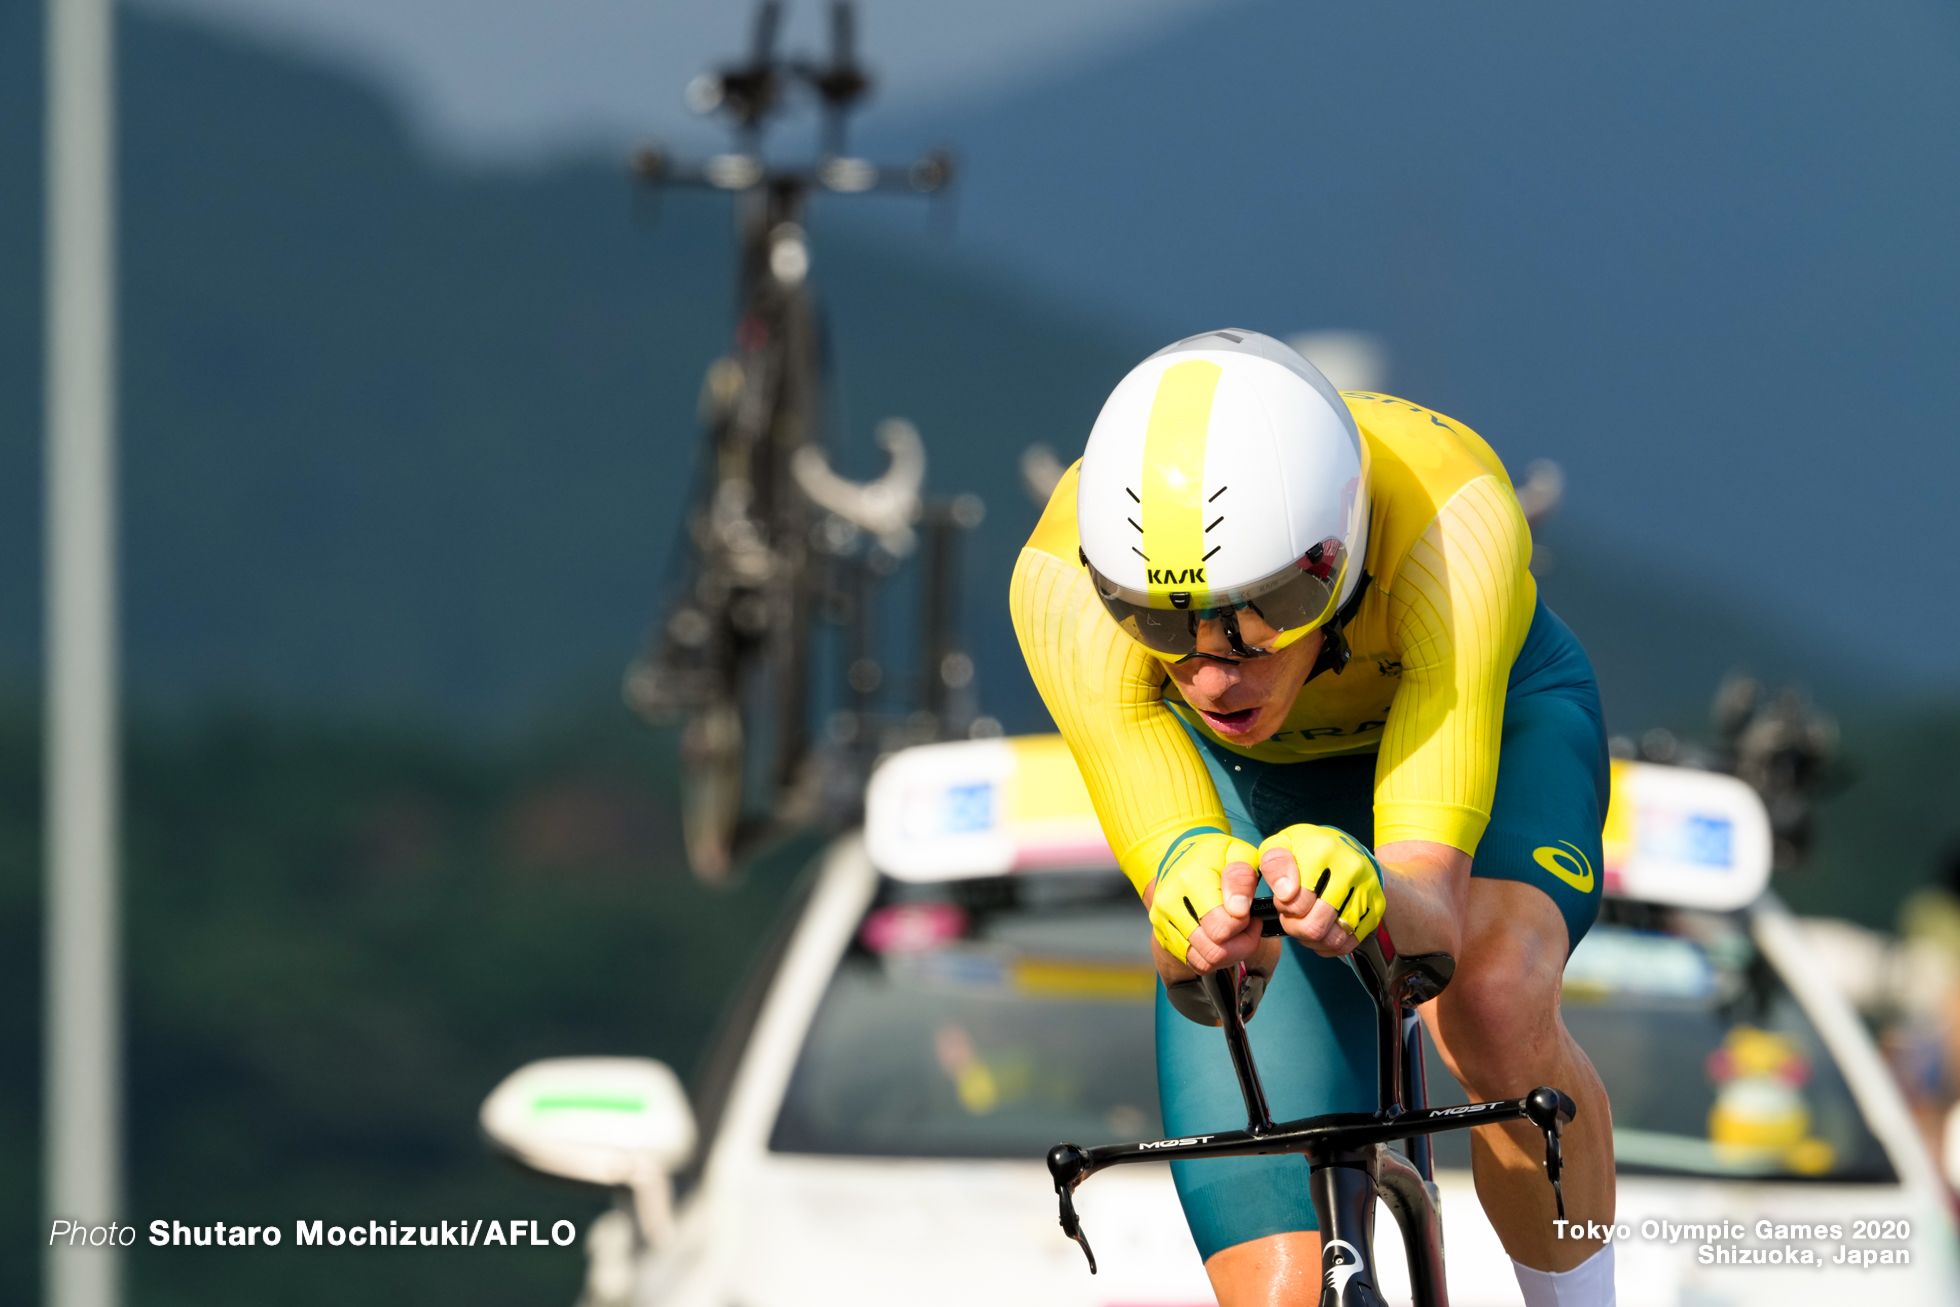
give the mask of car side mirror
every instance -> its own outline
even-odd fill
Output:
[[[503,1080],[485,1100],[480,1112],[481,1127],[490,1144],[528,1168],[556,1177],[631,1191],[640,1234],[655,1247],[665,1243],[673,1230],[671,1175],[687,1162],[696,1145],[696,1124],[679,1078],[665,1063],[643,1058],[592,1057],[547,1059],[526,1065]]]

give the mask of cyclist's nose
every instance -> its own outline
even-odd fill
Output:
[[[1199,694],[1214,700],[1234,689],[1242,680],[1242,669],[1236,664],[1210,660],[1203,660],[1197,669],[1192,682],[1194,688]]]

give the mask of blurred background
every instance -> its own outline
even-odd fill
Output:
[[[641,726],[621,703],[620,678],[661,614],[701,438],[696,395],[736,328],[736,239],[726,195],[636,189],[626,159],[648,141],[705,154],[725,137],[684,103],[690,78],[747,46],[747,6],[650,0],[145,0],[120,9],[119,102],[130,1211],[193,1221],[442,1216],[547,1207],[583,1222],[597,1200],[540,1191],[483,1152],[473,1110],[499,1076],[530,1056],[633,1052],[689,1068],[816,834],[782,840],[721,891],[698,886],[682,852],[676,732]],[[928,493],[986,502],[957,565],[974,709],[1010,732],[1048,729],[1007,622],[1006,577],[1038,510],[1021,482],[1030,444],[1073,459],[1115,379],[1163,342],[1224,324],[1318,339],[1364,381],[1462,419],[1488,438],[1516,475],[1541,458],[1563,469],[1563,500],[1539,529],[1540,585],[1592,651],[1621,751],[1689,761],[1723,744],[1709,705],[1731,671],[1796,691],[1785,712],[1818,803],[1790,830],[1776,887],[1802,913],[1845,921],[1847,948],[1951,967],[1960,933],[1960,605],[1954,603],[1960,399],[1960,10],[1946,0],[1602,7],[1502,0],[1471,10],[1305,6],[1283,0],[863,1],[860,51],[880,80],[853,143],[874,157],[954,150],[959,180],[935,200],[815,197],[806,216],[833,465],[861,479],[885,467],[874,426],[900,414],[922,434]],[[41,5],[0,0],[0,967],[0,1240],[22,1248],[39,1224]],[[131,1255],[132,1301],[570,1302],[582,1273],[578,1252],[348,1259],[332,1285],[295,1281],[287,1258],[146,1257]],[[1878,986],[1864,1003],[1928,1121],[1953,1095],[1952,1010],[1903,1010]],[[4,1258],[0,1298],[34,1299],[34,1259]],[[785,47],[818,49],[821,11],[790,6]]]

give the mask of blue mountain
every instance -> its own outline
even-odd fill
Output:
[[[355,77],[233,35],[134,11],[122,23],[123,503],[127,672],[139,704],[230,702],[511,724],[563,698],[608,693],[657,608],[696,451],[696,388],[732,327],[730,211],[721,197],[636,198],[618,160],[573,160],[524,174],[459,171],[418,153],[394,105]],[[1169,81],[1161,48],[966,120],[973,156],[956,240],[932,238],[917,206],[869,216],[820,200],[810,218],[834,367],[831,438],[847,471],[874,471],[868,430],[887,413],[913,417],[928,439],[935,492],[978,491],[992,507],[967,556],[965,624],[987,705],[1015,729],[1043,722],[1005,619],[1005,578],[1034,515],[1014,470],[1022,448],[1040,440],[1072,457],[1114,379],[1182,323],[1363,324],[1391,337],[1407,391],[1479,425],[1514,464],[1548,451],[1570,461],[1578,487],[1546,591],[1596,649],[1617,726],[1694,711],[1725,667],[1740,661],[1833,684],[1862,663],[1829,660],[1712,582],[1682,585],[1684,543],[1634,551],[1592,525],[1602,503],[1643,493],[1610,447],[1640,424],[1590,384],[1631,385],[1626,368],[1557,364],[1589,349],[1524,311],[1525,290],[1485,305],[1492,259],[1458,265],[1464,200],[1418,204],[1425,186],[1383,145],[1384,166],[1342,173],[1364,202],[1207,215],[1205,194],[1235,175],[1321,188],[1336,144],[1305,126],[1339,105],[1340,61],[1289,84],[1313,101],[1285,122],[1256,106],[1259,77],[1223,98],[1288,153],[1258,161],[1251,135],[1204,145],[1173,108],[1208,105],[1204,77],[1285,12],[1250,5],[1189,39],[1192,76]],[[31,675],[38,627],[39,5],[0,0],[0,664]],[[1646,477],[1694,476],[1737,455],[1694,421],[1647,433]],[[1296,234],[1264,297],[1206,288],[1211,269],[1242,270],[1289,227]],[[1047,279],[1010,271],[991,241],[1050,215]],[[1072,188],[1062,170],[1021,167],[1044,103],[1054,109],[1051,158],[1074,155],[1097,186]],[[1378,114],[1351,104],[1336,120],[1399,141],[1423,115],[1391,96]],[[1088,269],[1126,259],[1149,279],[1103,296]],[[1908,572],[1902,559],[1843,594],[1866,604]],[[1844,535],[1813,559],[1819,586],[1840,584]],[[1547,367],[1471,366],[1538,350]],[[1702,464],[1668,464],[1695,439],[1711,442]],[[1422,264],[1428,231],[1452,257]],[[1183,221],[1187,237],[1165,245],[1151,234]]]

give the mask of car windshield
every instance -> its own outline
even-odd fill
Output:
[[[1152,1025],[1155,984],[1145,915],[1127,881],[1107,873],[1011,877],[931,886],[886,885],[836,971],[803,1048],[770,1144],[780,1152],[871,1155],[1032,1158],[1066,1137],[1085,1144],[1157,1137],[1161,1131],[1154,1070]]]
[[[1111,874],[1001,877],[928,886],[885,884],[835,974],[805,1041],[771,1140],[775,1151],[845,1155],[1037,1158],[1060,1139],[1087,1145],[1160,1136],[1152,1031],[1155,984],[1144,913],[1127,883]],[[1622,1172],[1852,1182],[1893,1180],[1893,1172],[1814,1027],[1737,917],[1611,901],[1568,965],[1562,1001],[1567,1026],[1595,1063],[1613,1104],[1616,1155]],[[1427,1072],[1432,1106],[1467,1101],[1431,1047]],[[1468,1134],[1460,1131],[1434,1136],[1438,1166],[1468,1168]]]
[[[1752,939],[1741,917],[1607,900],[1598,922],[1568,960],[1561,1003],[1566,1026],[1594,1063],[1607,1089],[1613,1113],[1617,1167],[1622,1173],[1887,1183],[1895,1178],[1884,1150],[1869,1130],[1838,1067],[1802,1007]],[[1438,1105],[1466,1100],[1432,1053],[1428,1071],[1431,1102]],[[1468,1167],[1467,1136],[1437,1136],[1437,1165]]]

